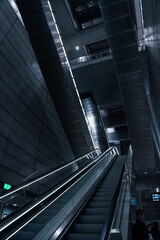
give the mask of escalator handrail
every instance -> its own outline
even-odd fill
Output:
[[[70,162],[66,164],[61,167],[59,167],[56,169],[48,171],[48,172],[41,175],[33,179],[28,181],[25,183],[21,184],[21,185],[16,187],[8,192],[4,192],[4,193],[0,195],[0,200],[14,193],[31,185],[34,183],[35,183],[51,175],[56,173],[73,164],[78,162],[83,158],[94,152],[96,152],[98,151],[99,154],[99,149],[96,149],[92,151],[77,159]]]
[[[114,147],[112,147],[108,149],[102,154],[97,158],[90,163],[82,169],[80,170],[76,173],[68,180],[61,184],[57,187],[54,189],[52,189],[38,198],[30,204],[25,207],[25,210],[24,208],[19,211],[18,211],[9,218],[6,219],[6,221],[4,217],[2,224],[1,222],[0,227],[0,232],[1,234],[3,230],[4,231],[18,220],[18,221],[28,213],[38,206],[39,206],[48,198],[52,195],[64,188],[65,188],[70,181],[72,184],[80,179],[82,174],[88,171],[89,170],[98,162],[108,153],[112,150],[115,149],[116,154],[118,154],[117,151],[118,150]],[[64,191],[67,191],[67,187],[66,190]],[[60,195],[63,193],[59,194]],[[57,196],[56,198],[58,198]]]
[[[39,173],[45,170],[48,171],[45,173],[49,172],[49,168],[50,169],[54,166],[52,165],[46,168],[42,169],[40,169],[40,170],[33,173],[26,178],[21,181],[24,182],[29,181],[30,178],[34,178],[35,177],[36,179],[37,175],[37,174],[41,174]],[[94,150],[87,153],[84,153],[86,154],[82,156],[77,158],[70,162],[73,163],[77,160],[77,161],[85,157],[86,157],[95,152],[99,152],[97,153],[101,154],[101,151],[98,149],[94,149]]]
[[[123,218],[123,214],[125,210],[125,220],[126,218],[126,212],[127,212],[125,208],[125,203],[127,198],[127,206],[128,204],[128,200],[130,203],[130,196],[127,195],[130,190],[130,174],[132,167],[132,149],[130,144],[128,152],[124,165],[124,169],[123,178],[119,195],[117,203],[115,210],[114,216],[113,218],[112,225],[111,229],[115,229],[119,231],[122,235],[121,229]],[[129,227],[126,224],[125,228]],[[129,216],[129,211],[128,213],[128,218]],[[110,240],[110,236],[109,234],[109,238]],[[127,235],[126,238],[127,240]],[[129,209],[129,206],[128,207]],[[111,232],[110,233],[111,235]]]
[[[123,176],[125,168],[124,163],[123,166],[121,173],[116,189],[112,200],[113,200],[110,207],[109,212],[105,221],[105,223],[102,230],[99,240],[103,240],[108,239],[109,234],[111,227],[112,221],[114,214],[117,204],[118,198],[121,188]]]

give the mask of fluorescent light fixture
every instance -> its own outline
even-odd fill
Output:
[[[111,229],[111,233],[120,233],[120,229]]]
[[[155,188],[156,193],[157,192],[160,192],[160,188]]]
[[[88,116],[88,120],[92,128],[96,123],[95,122],[95,117],[91,115],[92,116]]]
[[[110,133],[111,133],[115,132],[115,128],[107,128],[107,132]]]

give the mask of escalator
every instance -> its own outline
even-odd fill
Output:
[[[97,240],[102,239],[102,235],[105,234],[105,230],[107,226],[107,225],[111,224],[109,222],[110,217],[112,214],[113,206],[115,206],[116,196],[118,192],[118,188],[117,188],[121,181],[122,171],[125,158],[126,157],[119,156],[110,170],[105,176],[102,181],[93,194],[77,218],[75,222],[67,233],[65,237],[63,237],[63,239],[68,240]]]
[[[121,178],[123,174],[125,156],[117,156],[117,151],[115,148],[111,148],[101,155],[91,161],[88,165],[77,171],[68,178],[58,184],[22,207],[10,216],[0,221],[0,240],[9,239],[28,240],[32,239],[36,240],[55,239],[64,239],[73,240],[103,239],[109,229],[113,215],[114,208],[116,203],[119,192],[119,188],[121,183]]]

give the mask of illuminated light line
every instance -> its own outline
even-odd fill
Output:
[[[32,206],[22,213],[15,218],[7,224],[0,229],[0,233],[2,231],[13,223],[20,218],[30,211],[35,207],[41,203],[49,197],[60,189],[69,182],[77,176],[83,171],[94,163],[97,163],[93,166],[92,166],[90,170],[88,171],[75,182],[59,196],[55,199],[48,205],[44,208],[44,210],[55,201],[63,194],[69,189],[83,177],[89,172],[99,163],[104,159],[102,158],[106,155],[104,154],[108,154],[108,152],[109,152],[114,148],[109,148],[109,149],[96,159],[89,164],[83,169],[78,172],[78,173],[73,176],[68,180],[64,183],[62,184],[54,190],[49,194],[48,194]],[[18,231],[15,232],[17,232],[24,226],[29,222],[31,221],[29,220],[28,222],[21,227],[20,227]],[[39,212],[36,216],[40,214],[43,210]],[[101,157],[102,159],[99,161],[98,161]],[[31,220],[35,218],[33,216],[33,218]],[[13,233],[12,237],[14,235]],[[10,238],[9,236],[8,240]]]
[[[44,176],[40,177],[37,179],[32,181],[27,184],[25,184],[21,186],[16,189],[9,192],[2,196],[0,196],[0,199],[2,199],[22,189],[27,187],[32,184],[37,182],[38,181],[39,181],[57,172],[69,166],[70,165],[75,163],[79,161],[84,157],[88,155],[87,153],[85,156],[79,158],[74,161],[67,164],[66,165],[55,170],[50,173],[49,173]],[[90,153],[92,153],[96,150],[94,150]]]
[[[76,90],[78,97],[81,108],[85,119],[85,121],[87,117],[83,107],[82,101],[81,101],[79,93],[77,87],[74,77],[73,73],[72,72],[70,64],[67,56],[66,51],[64,47],[64,46],[61,36],[60,32],[58,28],[54,14],[49,0],[47,2],[51,13],[52,19],[53,17],[53,22],[54,22],[57,33],[58,33],[60,42],[62,46],[62,50],[63,49],[66,60],[66,65],[67,63],[71,76],[72,80]],[[92,135],[91,134],[89,130],[89,132],[92,142],[93,146],[95,147],[95,146]],[[87,124],[87,121],[86,122]]]
[[[9,239],[14,235],[26,225],[31,221],[42,212],[47,208],[59,198],[67,191],[68,191],[68,189],[69,189],[73,186],[81,179],[89,172],[100,162],[97,162],[89,171],[82,176],[76,181],[75,181],[72,185],[62,193],[55,199],[40,211],[35,215],[28,221],[11,235],[7,238],[6,239],[6,240]],[[102,158],[101,161],[103,160]]]

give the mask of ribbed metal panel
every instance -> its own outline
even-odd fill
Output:
[[[99,109],[95,101],[92,96],[87,96],[83,98],[82,97],[82,101],[88,120],[91,128],[91,132],[96,149],[97,148],[101,150],[101,152],[103,152],[109,147],[107,138],[105,132],[103,121],[101,116],[100,113]]]
[[[108,37],[112,51],[115,66],[124,103],[125,110],[131,138],[131,142],[133,149],[133,157],[135,164],[136,171],[138,176],[144,176],[145,172],[151,175],[155,174],[154,173],[155,163],[153,145],[152,134],[150,124],[150,120],[148,103],[147,101],[145,87],[141,69],[139,54],[135,34],[134,28],[131,19],[130,14],[130,10],[126,0],[122,1],[99,0],[101,10],[104,20],[107,32]]]

